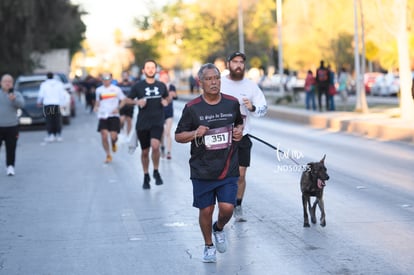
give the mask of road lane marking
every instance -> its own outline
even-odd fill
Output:
[[[137,241],[146,240],[145,235],[143,230],[138,221],[134,211],[133,209],[125,209],[121,211],[121,217],[122,221],[127,233],[129,241]]]

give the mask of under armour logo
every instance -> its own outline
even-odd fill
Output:
[[[150,87],[146,87],[145,90],[146,91],[145,94],[146,97],[159,97],[160,95],[160,93],[158,87],[154,87],[151,89]]]

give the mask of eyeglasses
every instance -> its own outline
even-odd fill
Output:
[[[105,80],[111,80],[111,77],[109,76],[103,76],[102,79]]]

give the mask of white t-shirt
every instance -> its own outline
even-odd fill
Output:
[[[119,102],[125,98],[125,96],[121,89],[117,86],[112,84],[107,87],[103,85],[96,89],[96,101],[99,102],[99,106],[97,116],[101,119],[105,119],[109,117],[118,117],[120,112],[114,112],[119,106]]]
[[[267,111],[267,103],[264,94],[255,82],[247,78],[237,81],[231,80],[228,75],[221,77],[221,91],[226,94],[236,97],[239,101],[240,105],[240,110],[244,120],[244,125],[243,136],[249,133],[251,129],[250,122],[250,115],[253,115],[257,117],[260,117],[265,115]],[[247,108],[243,103],[243,98],[248,98],[256,108],[255,112],[250,112]]]

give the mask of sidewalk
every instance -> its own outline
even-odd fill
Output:
[[[332,131],[339,131],[362,136],[369,138],[373,138],[386,141],[404,141],[414,144],[414,119],[410,120],[405,120],[398,118],[393,118],[391,114],[386,111],[378,113],[374,112],[365,114],[353,112],[344,112],[340,111],[328,112],[318,112],[299,109],[293,107],[269,105],[268,116],[282,120],[305,124],[315,128],[326,129]]]
[[[279,105],[273,104],[274,100],[268,99],[269,106],[267,116],[275,119],[308,125],[315,128],[324,129],[332,131],[339,131],[385,141],[400,141],[414,144],[414,118],[410,120],[401,119],[395,116],[396,112],[398,113],[398,108],[387,107],[373,108],[369,108],[369,113],[364,114],[355,112],[343,111],[324,112],[310,111],[300,107],[303,101],[290,105]],[[184,92],[179,94],[179,99],[186,101],[199,95],[192,95]],[[342,110],[340,104],[337,104],[339,110]]]

